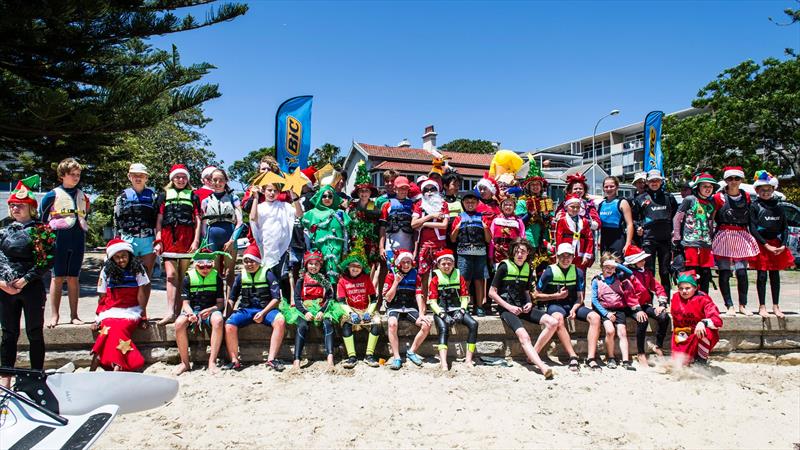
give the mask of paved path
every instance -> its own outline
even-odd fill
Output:
[[[95,319],[95,309],[97,305],[97,298],[96,287],[100,263],[103,255],[99,253],[87,253],[84,263],[84,269],[81,274],[81,284],[79,306],[79,317],[86,322]],[[794,314],[800,313],[800,271],[794,270],[782,272],[781,298],[780,303],[784,312]],[[163,274],[159,274],[157,269],[148,309],[148,317],[153,318],[162,318],[166,311],[166,297]],[[755,285],[755,272],[751,270],[748,306],[755,314],[758,308],[758,300]],[[60,322],[65,323],[69,321],[69,307],[65,290],[60,309]],[[722,311],[725,309],[720,293],[712,287],[711,295]],[[771,297],[768,288],[767,297],[767,307],[771,312]],[[732,290],[735,300],[736,296],[735,277],[732,281]],[[46,322],[49,318],[50,314],[49,300],[46,309]],[[589,277],[595,276],[597,269],[589,269]]]

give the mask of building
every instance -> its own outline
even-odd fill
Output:
[[[433,157],[432,153],[437,152],[436,141],[437,134],[432,125],[426,128],[422,138],[422,148],[412,148],[410,143],[406,138],[395,146],[369,144],[354,141],[346,157],[343,168],[348,175],[346,190],[349,194],[355,184],[355,175],[357,166],[360,161],[366,161],[367,167],[372,177],[372,183],[380,189],[384,186],[383,174],[385,170],[393,169],[406,176],[415,178],[422,175],[426,175],[431,171]],[[487,154],[465,153],[445,151],[441,152],[448,160],[448,164],[457,170],[463,179],[461,189],[465,191],[473,189],[478,181],[488,169],[494,154]]]
[[[568,164],[572,167],[577,163],[591,167],[596,153],[597,163],[605,174],[618,177],[622,183],[627,184],[631,182],[635,174],[643,170],[644,158],[644,121],[631,124],[594,135],[594,148],[592,148],[593,135],[588,136],[553,146],[539,149],[533,154],[538,158],[549,161],[557,166]],[[690,108],[669,114],[681,118],[701,113],[702,109]],[[602,178],[600,172],[595,172],[594,194],[602,196]],[[591,188],[592,175],[590,171],[586,176]]]

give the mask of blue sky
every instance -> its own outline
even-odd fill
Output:
[[[784,22],[782,10],[798,4],[788,1],[638,2],[250,2],[250,12],[236,20],[200,30],[153,39],[155,46],[177,45],[184,64],[206,61],[218,67],[204,80],[219,84],[223,96],[205,104],[206,114],[214,120],[204,129],[218,158],[229,164],[254,149],[274,144],[274,111],[285,98],[306,94],[313,94],[312,149],[328,141],[347,151],[353,139],[366,143],[395,145],[405,137],[418,148],[425,125],[435,124],[440,145],[458,137],[499,141],[504,148],[529,151],[590,134],[597,119],[615,107],[623,113],[603,120],[601,130],[640,121],[652,109],[670,112],[688,107],[699,89],[723,70],[748,58],[758,61],[770,56],[783,57],[784,47],[800,48],[800,27],[777,27],[767,19],[771,16]]]

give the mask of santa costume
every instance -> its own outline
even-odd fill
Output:
[[[144,359],[132,339],[132,334],[142,320],[147,320],[138,299],[140,287],[150,282],[140,261],[133,257],[133,249],[130,243],[115,238],[109,241],[106,250],[107,260],[101,273],[97,290],[100,295],[97,310],[98,335],[91,352],[98,358],[99,365],[106,370],[110,370],[137,371],[144,365]],[[112,257],[122,250],[129,253],[128,265],[124,268],[119,267]]]
[[[426,177],[419,181],[419,186],[423,194],[421,199],[412,206],[412,220],[421,218],[430,215],[439,215],[442,219],[433,218],[418,228],[418,270],[421,275],[431,272],[435,263],[435,254],[446,246],[446,228],[433,228],[424,226],[428,224],[434,224],[449,221],[449,208],[440,192],[440,187],[437,181]]]
[[[583,202],[580,198],[574,195],[568,195],[563,204],[565,211],[562,217],[556,221],[556,229],[555,233],[556,247],[563,243],[568,243],[573,247],[575,258],[574,264],[580,269],[584,270],[592,265],[594,260],[594,239],[592,229],[589,220],[584,216],[580,215],[573,217],[566,213],[566,207],[571,204]]]
[[[678,278],[678,285],[688,283],[694,287],[694,292],[688,299],[684,299],[679,292],[674,293],[671,302],[671,312],[673,323],[672,346],[672,357],[686,365],[695,362],[705,363],[711,351],[719,340],[719,330],[723,325],[718,308],[707,294],[698,290],[694,272],[684,272]],[[695,332],[701,321],[705,328],[705,337],[699,337]]]

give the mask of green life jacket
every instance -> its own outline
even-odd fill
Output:
[[[461,287],[460,276],[460,272],[455,267],[449,276],[437,268],[433,271],[438,280],[438,303],[441,308],[446,311],[450,308],[460,308],[460,291]]]
[[[240,308],[264,308],[272,300],[271,283],[268,279],[269,270],[260,267],[254,274],[244,271],[241,273],[241,279]]]
[[[553,264],[549,266],[552,272],[553,276],[552,280],[546,288],[544,293],[549,294],[553,294],[558,292],[563,286],[567,289],[569,296],[565,299],[558,302],[561,303],[575,303],[577,300],[577,270],[574,264],[569,267],[565,274],[558,264]]]
[[[194,205],[192,201],[192,191],[189,189],[183,189],[179,191],[173,188],[166,189],[166,195],[164,205],[164,212],[162,222],[163,225],[194,225]]]
[[[187,273],[189,280],[189,297],[190,303],[193,309],[199,308],[204,309],[215,305],[217,297],[217,286],[218,274],[216,270],[212,269],[206,277],[202,277],[196,269],[190,269]],[[223,293],[219,293],[220,298]]]
[[[525,262],[522,267],[517,266],[512,260],[505,260],[502,262],[506,265],[507,273],[503,279],[503,291],[500,295],[506,301],[516,306],[522,307],[526,302],[525,292],[530,291],[529,278],[531,273],[529,264]]]

